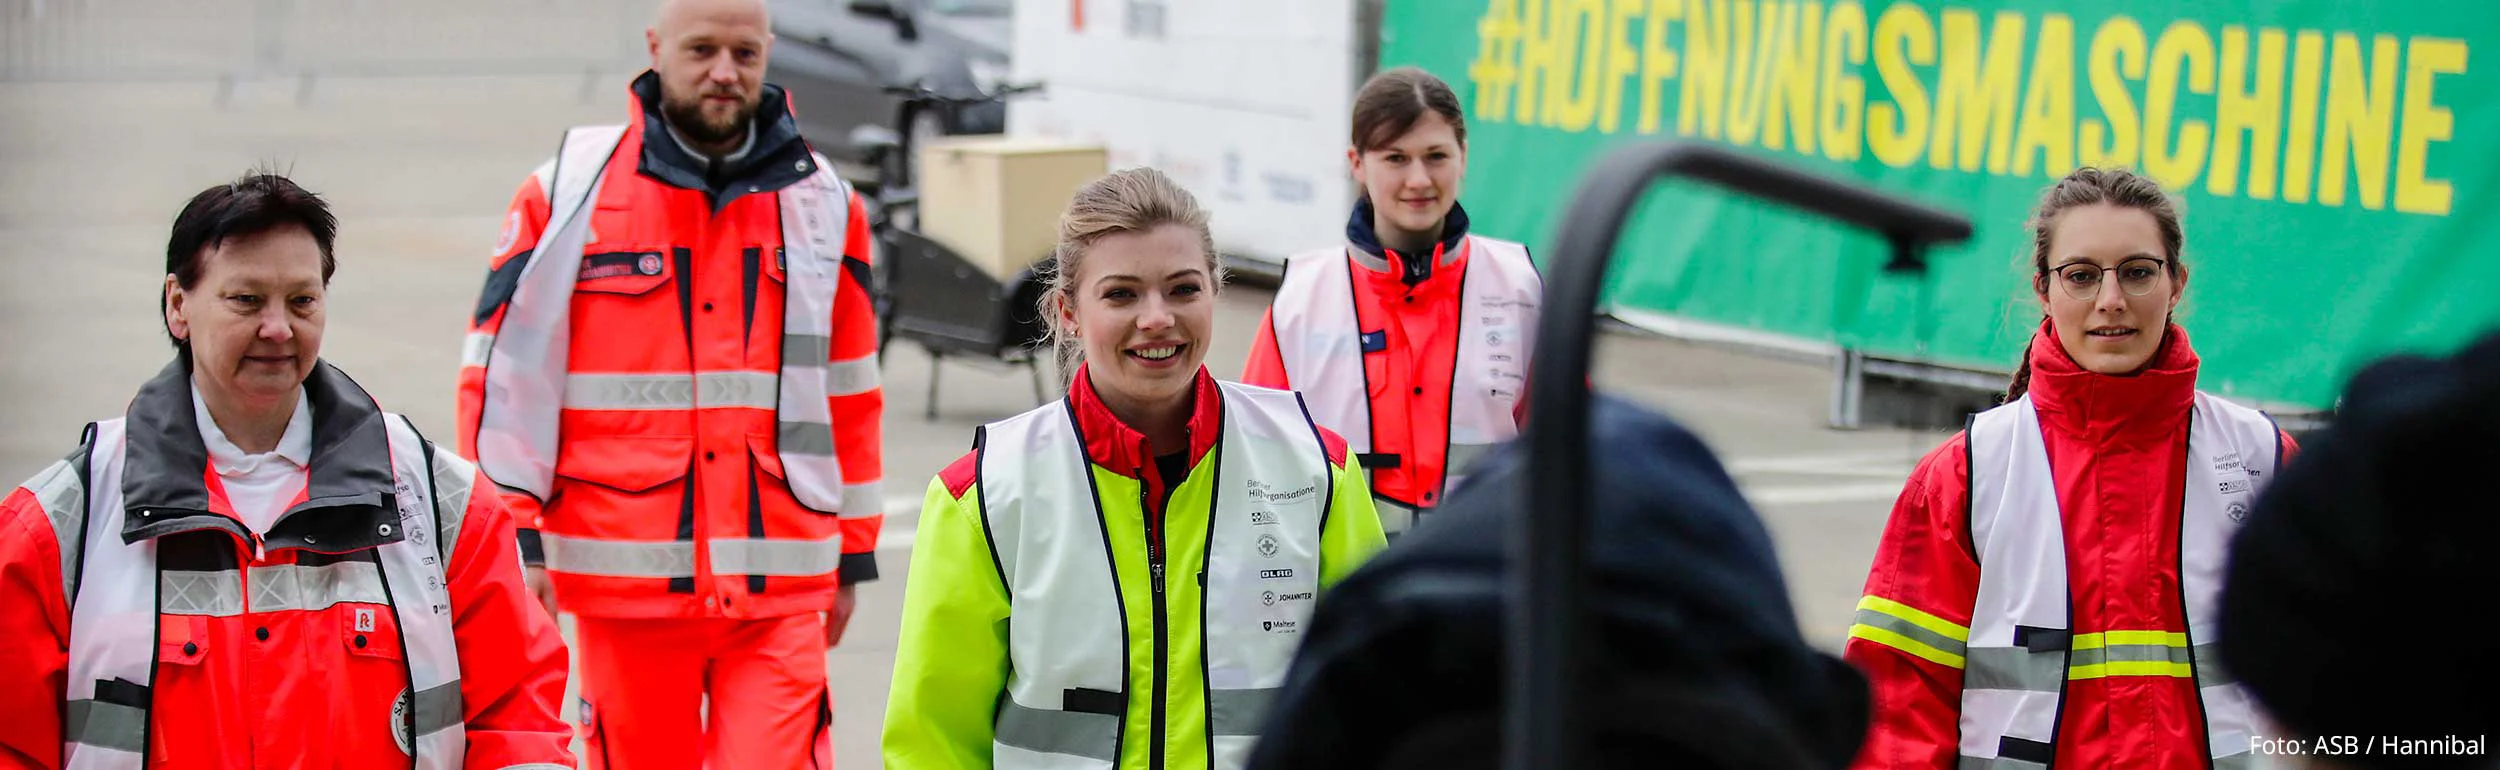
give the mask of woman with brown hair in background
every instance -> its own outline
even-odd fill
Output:
[[[1365,84],[1356,97],[1347,163],[1363,191],[1345,227],[1345,244],[1293,255],[1245,367],[1244,383],[1301,391],[1318,423],[1343,435],[1366,470],[1385,530],[1394,538],[1439,504],[1471,460],[1518,433],[1542,283],[1524,245],[1470,233],[1467,212],[1458,204],[1468,151],[1460,102],[1445,82],[1419,69],[1408,67],[1384,71]]]

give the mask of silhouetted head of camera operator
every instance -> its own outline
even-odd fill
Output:
[[[2376,363],[2353,377],[2333,426],[2290,463],[2262,497],[2234,541],[2223,588],[2221,639],[2223,660],[2272,719],[2250,747],[2279,766],[2318,768],[2496,768],[2493,740],[2500,739],[2500,638],[2485,630],[2500,591],[2500,501],[2487,482],[2500,467],[2500,334],[2493,334],[2451,358],[2398,356]]]

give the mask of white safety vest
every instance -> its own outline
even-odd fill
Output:
[[[464,765],[465,748],[459,662],[444,567],[467,507],[475,467],[450,452],[433,452],[401,415],[384,413],[398,512],[399,539],[373,549],[379,564],[361,561],[261,567],[245,571],[186,572],[158,569],[155,540],[124,544],[125,516],[155,516],[156,511],[123,509],[124,418],[96,423],[87,451],[51,466],[27,485],[47,511],[63,554],[63,585],[72,609],[64,733],[67,770],[136,770],[148,764],[152,674],[158,663],[157,629],[160,615],[236,616],[248,606],[256,612],[323,609],[342,602],[389,604],[397,617],[412,687],[401,699],[399,737],[419,770],[456,770]]]
[[[1008,697],[1002,700],[995,721],[994,762],[1000,770],[1071,770],[1115,767],[1122,741],[1147,738],[1121,735],[1129,697],[1150,697],[1151,683],[1130,679],[1128,644],[1146,629],[1127,629],[1103,517],[1117,514],[1101,508],[1081,433],[1065,400],[986,427],[979,445],[979,494],[993,552],[1010,596]],[[1294,393],[1221,382],[1223,434],[1213,453],[1218,457],[1203,596],[1207,720],[1214,770],[1232,770],[1245,765],[1267,703],[1281,684],[1318,590],[1321,534],[1333,491],[1333,475],[1317,430]],[[1194,622],[1185,612],[1172,622]]]
[[[1470,234],[1463,242],[1470,253],[1462,278],[1457,351],[1449,393],[1419,396],[1449,398],[1445,475],[1436,500],[1458,486],[1469,463],[1519,434],[1513,411],[1524,392],[1543,286],[1524,245]],[[1290,382],[1309,402],[1314,419],[1342,436],[1366,467],[1378,468],[1395,461],[1372,453],[1373,407],[1364,354],[1385,344],[1385,330],[1359,329],[1354,290],[1353,262],[1343,249],[1324,249],[1291,256],[1271,311],[1276,343]],[[1385,532],[1394,535],[1413,527],[1417,516],[1435,505],[1374,495]],[[1406,394],[1388,394],[1392,404],[1405,404]],[[1366,330],[1380,335],[1367,341]]]
[[[497,333],[470,335],[463,360],[486,367],[485,393],[476,443],[479,465],[495,483],[547,500],[553,489],[561,409],[620,409],[741,407],[777,409],[778,449],[792,494],[804,506],[821,513],[880,510],[882,494],[873,483],[846,488],[831,439],[829,396],[866,392],[878,386],[874,357],[836,367],[828,364],[834,300],[842,271],[842,242],[848,230],[848,189],[819,155],[814,174],[778,193],[787,277],[780,372],[711,372],[653,376],[571,372],[568,365],[572,295],[590,235],[591,212],[626,126],[604,125],[570,129],[552,166],[537,176],[549,179],[550,218],[523,270]]]
[[[2105,629],[2079,634],[2070,625],[2068,573],[2059,502],[2036,411],[2029,397],[1975,415],[1968,430],[1970,478],[1970,534],[1982,568],[1969,633],[1960,724],[1961,768],[2043,768],[2052,758],[2066,682],[2108,676],[2172,676],[2194,678],[2201,692],[2209,749],[2217,768],[2249,768],[2254,718],[2248,697],[2215,661],[2218,603],[2228,542],[2263,484],[2278,466],[2280,432],[2265,414],[2198,391],[2190,420],[2180,543],[2180,576],[2188,631]]]

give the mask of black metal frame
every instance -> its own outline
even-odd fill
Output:
[[[1525,436],[1530,476],[1511,522],[1512,594],[1507,607],[1510,661],[1506,676],[1506,768],[1578,768],[1585,743],[1573,694],[1578,691],[1585,587],[1584,551],[1591,494],[1587,424],[1592,398],[1588,388],[1596,310],[1610,256],[1630,214],[1653,183],[1666,178],[1692,178],[1872,230],[1892,245],[1887,271],[1923,271],[1926,246],[1968,240],[1972,225],[1957,215],[1712,146],[1675,143],[1639,143],[1618,148],[1598,160],[1567,206],[1550,265],[1531,375],[1530,419]]]

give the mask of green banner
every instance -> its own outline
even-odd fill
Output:
[[[2237,0],[1986,0],[1871,3],[1780,0],[1391,0],[1382,27],[1381,67],[1416,64],[1447,79],[1467,103],[1470,170],[1463,197],[1481,232],[1546,245],[1585,169],[1617,143],[1671,138],[1725,145],[1815,173],[1840,176],[1970,216],[1978,232],[1970,243],[1936,251],[1925,277],[1883,273],[1886,245],[1869,235],[1691,184],[1662,184],[1644,202],[1614,259],[1608,302],[1906,359],[1982,369],[2009,370],[2041,315],[2030,285],[2028,213],[2046,184],[2078,165],[2123,166],[2149,173],[2184,202],[2190,282],[2179,317],[2204,359],[2204,389],[2261,402],[2324,408],[2356,365],[2394,350],[2443,351],[2500,322],[2500,230],[2481,218],[2500,210],[2500,62],[2476,61],[2471,49],[2500,44],[2500,15],[2480,0]]]

